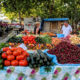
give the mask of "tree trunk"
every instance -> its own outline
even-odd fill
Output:
[[[54,5],[54,0],[51,0],[52,3],[50,5],[50,14],[52,18],[53,7]]]
[[[19,22],[21,26],[21,13],[19,11]]]

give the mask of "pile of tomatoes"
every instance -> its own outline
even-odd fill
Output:
[[[30,35],[32,36],[23,36],[22,38],[25,44],[36,44],[35,38],[37,37]]]
[[[25,30],[21,32],[24,33],[29,34],[29,31],[28,30]]]
[[[14,47],[10,48],[9,47],[5,47],[4,49],[3,47],[3,52],[5,53],[2,53],[2,57],[4,60],[4,65],[7,66],[27,66],[28,65],[27,58],[29,55],[26,51],[19,47],[18,48]]]

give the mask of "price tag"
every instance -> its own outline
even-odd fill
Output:
[[[18,46],[19,47],[20,47],[24,49],[25,50],[27,50],[27,48],[23,43]]]

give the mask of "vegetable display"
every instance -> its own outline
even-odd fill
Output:
[[[50,44],[51,44],[52,40],[53,39],[49,36],[47,35],[43,37],[42,37],[44,42]]]
[[[44,44],[51,44],[52,40],[52,38],[48,35],[47,35],[43,37],[36,37],[35,40],[37,43]]]
[[[1,54],[2,56],[2,51],[0,49],[0,69],[3,69],[4,65],[3,64],[3,60]]]
[[[9,44],[7,43],[0,43],[0,50],[5,47],[9,47]]]
[[[80,44],[80,37],[79,37],[75,35],[74,35],[70,37],[70,40],[72,44]]]
[[[35,39],[36,43],[41,43],[39,44],[45,43],[42,37],[36,37]]]
[[[25,44],[36,44],[35,38],[37,37],[34,36],[23,36],[22,38]]]
[[[43,50],[46,49],[50,49],[54,48],[54,45],[50,44],[30,44],[28,45],[27,46],[28,50],[35,50],[39,49]]]
[[[80,48],[75,45],[73,45],[67,42],[62,42],[59,44],[54,48],[48,51],[49,54],[56,55],[57,57],[58,62],[62,64],[69,63],[70,64],[74,63],[72,64],[80,64]]]
[[[57,45],[62,41],[58,38],[52,38],[52,44],[56,46]]]
[[[67,37],[61,38],[61,40],[66,42],[71,43],[70,38],[72,36],[68,35]]]
[[[25,32],[25,34],[29,34],[30,32],[27,30],[22,31],[23,35]]]
[[[3,48],[4,53],[3,51],[2,56],[2,57],[4,60],[4,65],[7,66],[27,66],[28,64],[27,60],[26,59],[29,55],[26,51],[19,47],[18,48],[14,47],[10,48],[8,47],[7,47]]]
[[[25,35],[21,34],[17,34],[19,35],[16,35],[16,37],[23,37]]]
[[[16,43],[23,43],[22,37],[14,37],[10,38],[7,42]]]
[[[51,32],[43,32],[45,33],[40,32],[41,35],[48,35],[52,37],[53,36],[57,36],[57,35]]]
[[[52,58],[51,58],[45,54],[40,50],[37,50],[37,55],[36,53],[32,54],[29,54],[31,55],[27,58],[29,65],[29,67],[34,68],[44,66],[50,66],[54,63],[52,63]]]

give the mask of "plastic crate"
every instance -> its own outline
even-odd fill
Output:
[[[64,36],[64,34],[56,34],[58,38],[63,38]]]

